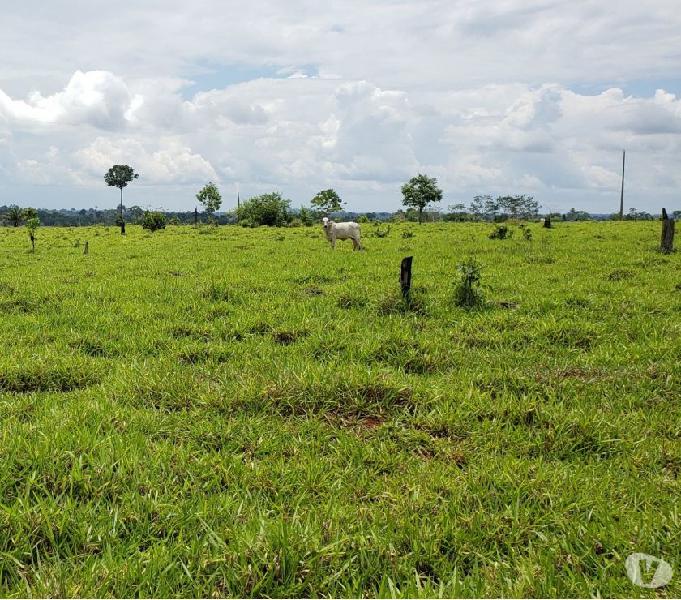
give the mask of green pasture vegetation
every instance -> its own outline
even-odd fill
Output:
[[[22,228],[0,228],[0,596],[597,596],[681,596],[681,367],[681,254],[658,254],[659,222],[557,223],[549,230],[534,222],[508,239],[490,239],[490,223],[394,224],[382,238],[365,224],[362,253],[341,242],[334,253],[319,228],[172,227],[150,233],[132,225],[124,238],[113,228],[43,228],[33,253]],[[633,551],[665,558],[677,571],[662,591],[635,587],[626,576],[624,560]],[[400,259],[414,255],[412,296],[408,305],[401,298],[398,279]]]

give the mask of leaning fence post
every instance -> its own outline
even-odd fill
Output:
[[[661,243],[660,250],[662,253],[669,254],[673,252],[673,245],[675,230],[675,223],[674,219],[668,217],[667,213],[665,208],[662,208],[662,222]]]
[[[412,271],[412,266],[413,256],[409,256],[404,258],[401,262],[400,275],[400,282],[402,294],[405,299],[408,299],[409,297],[411,285]]]

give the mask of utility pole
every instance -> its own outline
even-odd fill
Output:
[[[619,219],[623,221],[624,211],[623,197],[624,189],[624,184],[625,162],[625,150],[623,150],[622,165],[622,170],[621,193],[620,198]]]

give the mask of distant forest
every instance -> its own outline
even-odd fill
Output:
[[[119,213],[119,208],[103,209],[47,209],[39,208],[35,210],[42,226],[63,226],[67,227],[97,225],[115,226]],[[459,205],[450,206],[448,212],[434,211],[424,211],[424,221],[502,221],[508,219],[510,215],[493,213],[474,212]],[[417,213],[412,209],[393,212],[360,212],[342,211],[333,214],[337,220],[380,221],[417,221]],[[205,212],[185,211],[162,211],[169,224],[189,224],[209,222],[209,217]],[[567,221],[596,220],[608,220],[618,216],[607,214],[594,214],[572,209],[565,213],[550,213],[552,219]],[[3,205],[0,209],[0,225],[9,226],[22,224],[23,219],[12,219],[13,209],[19,209],[14,205],[9,206]],[[146,211],[138,206],[124,208],[125,221],[131,224],[140,224]],[[631,208],[624,216],[624,220],[653,220],[660,217]],[[236,216],[232,211],[213,214],[213,220],[220,224],[233,224],[237,222]],[[291,221],[296,221],[298,210],[290,209]],[[681,211],[675,211],[673,215],[676,219],[681,217]],[[539,218],[533,214],[531,218]]]

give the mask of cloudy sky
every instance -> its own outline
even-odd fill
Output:
[[[334,187],[352,210],[397,210],[402,182],[421,171],[437,178],[446,194],[441,206],[470,201],[475,194],[532,194],[548,210],[574,208],[612,213],[618,206],[622,148],[627,148],[626,206],[658,212],[661,206],[681,210],[681,13],[678,0],[567,0],[415,0],[322,2],[303,0],[239,2],[214,0],[118,0],[26,0],[3,3],[0,35],[0,203],[48,207],[114,207],[118,190],[104,186],[103,175],[112,164],[129,163],[142,175],[125,190],[126,205],[192,210],[197,189],[211,179],[220,185],[227,209],[236,203],[237,187],[242,198],[278,189],[296,205],[306,204],[319,189]]]

